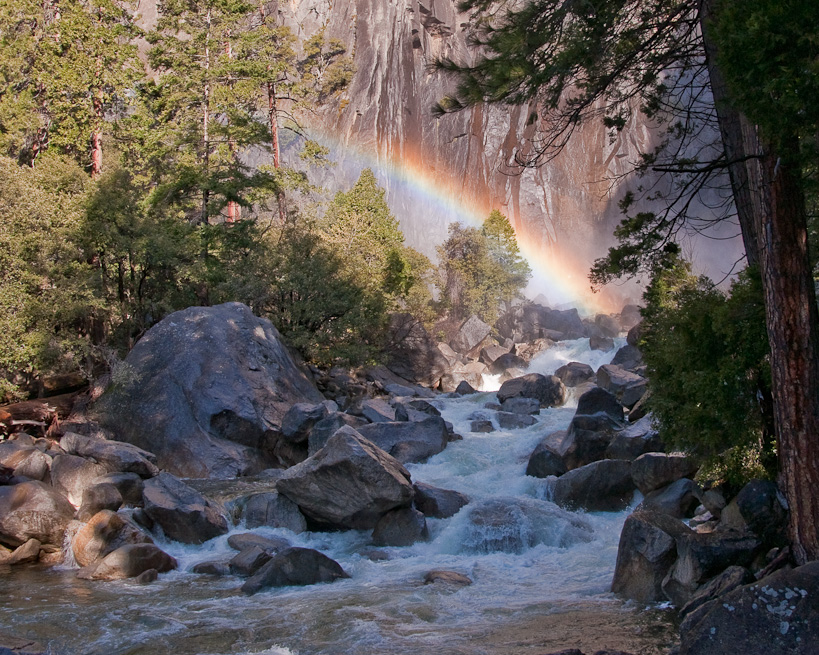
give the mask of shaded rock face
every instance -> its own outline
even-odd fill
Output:
[[[394,373],[411,382],[434,387],[449,369],[449,361],[439,349],[437,343],[427,332],[423,325],[409,314],[398,314],[391,316],[390,325],[387,367]]]
[[[226,519],[216,507],[195,490],[170,474],[164,472],[146,482],[143,494],[145,513],[158,524],[169,538],[185,543],[200,544],[219,535],[225,534],[228,530]]]
[[[183,477],[229,477],[256,472],[268,466],[258,446],[267,431],[280,427],[283,414],[296,402],[320,403],[323,399],[315,386],[297,366],[284,345],[278,332],[269,321],[255,317],[247,306],[237,303],[228,303],[214,307],[194,307],[171,314],[147,332],[125,359],[134,372],[131,380],[106,392],[92,409],[97,420],[120,439],[156,454],[159,467]]]
[[[546,376],[536,373],[531,373],[504,382],[497,394],[498,400],[502,403],[510,398],[517,397],[532,398],[538,400],[541,407],[551,407],[564,405],[566,398],[566,389],[562,382],[555,376]]]
[[[154,543],[150,537],[120,515],[112,511],[105,510],[98,513],[79,530],[72,541],[72,549],[76,562],[83,567],[87,566],[103,558],[124,545],[139,543]]]
[[[360,434],[403,464],[423,461],[432,456],[444,450],[448,442],[448,434],[445,422],[440,416],[430,416],[421,421],[413,422],[393,422],[373,423],[357,428]]]
[[[320,451],[303,462],[287,470],[277,482],[278,492],[293,501],[308,518],[331,527],[371,529],[385,513],[393,509],[410,506],[414,494],[408,472],[397,460],[367,440],[350,427],[342,427]]]
[[[819,624],[816,619],[819,608],[819,561],[790,570],[781,570],[752,584],[741,587],[703,606],[682,624],[680,655],[727,655],[735,653],[746,655],[814,655],[819,643]]]
[[[565,473],[556,480],[553,488],[554,500],[559,506],[571,509],[585,509],[589,511],[618,511],[627,507],[632,498],[635,487],[631,477],[631,462],[624,460],[600,460]]]

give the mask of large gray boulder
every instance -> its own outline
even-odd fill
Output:
[[[791,570],[783,569],[752,584],[740,587],[704,605],[682,623],[680,655],[732,655],[739,653],[746,655],[816,655],[819,642],[819,608],[816,603],[819,598],[819,562],[813,562]]]
[[[357,430],[363,437],[394,457],[403,464],[420,462],[444,450],[448,442],[448,434],[445,421],[439,416],[428,416],[424,420],[409,422],[389,422],[373,423],[361,426]]]
[[[575,415],[568,428],[566,437],[561,445],[560,453],[567,469],[575,469],[605,458],[605,454],[616,432],[622,425],[604,412],[591,415],[581,414]]]
[[[667,600],[661,585],[677,557],[676,539],[680,535],[691,532],[689,528],[680,521],[665,514],[643,509],[638,509],[626,519],[621,533],[612,585],[612,592],[629,599],[644,603],[657,602]]]
[[[51,457],[34,446],[27,444],[22,440],[0,442],[0,465],[10,468],[16,477],[23,477],[39,481],[45,481],[49,474],[52,461]]]
[[[647,391],[647,380],[641,376],[631,372],[617,365],[609,364],[600,367],[597,372],[596,381],[598,386],[610,392],[625,406],[630,408],[636,404]]]
[[[292,547],[281,552],[273,557],[248,579],[241,589],[244,594],[252,595],[268,587],[299,586],[330,582],[350,577],[338,563],[318,551],[311,549]]]
[[[83,496],[86,489],[96,484],[98,479],[109,472],[106,467],[89,459],[73,455],[61,454],[53,458],[51,472],[51,482],[54,489],[66,497],[71,504],[78,508],[82,503]]]
[[[561,476],[553,484],[553,499],[556,504],[567,509],[584,509],[588,511],[619,511],[627,507],[632,499],[635,488],[630,474],[631,462],[624,460],[601,460],[570,471]]]
[[[567,387],[575,387],[580,385],[593,379],[595,374],[593,369],[587,364],[579,362],[570,362],[558,368],[555,372],[555,376],[559,378]]]
[[[257,493],[250,496],[245,504],[242,515],[247,528],[251,529],[263,526],[267,526],[275,528],[286,528],[297,534],[305,531],[307,527],[305,519],[294,502],[274,491]]]
[[[414,486],[415,493],[414,506],[427,517],[438,518],[448,518],[458,513],[463,506],[467,505],[469,501],[468,497],[458,491],[438,488],[424,483],[416,482]]]
[[[334,412],[314,425],[310,433],[308,441],[308,455],[312,456],[325,446],[328,440],[342,427],[347,426],[357,429],[367,424],[366,419],[340,412]]]
[[[308,518],[330,527],[360,529],[372,529],[385,513],[395,508],[411,506],[414,494],[409,474],[402,464],[350,427],[341,427],[320,451],[303,462],[287,470],[276,484],[278,491],[295,503]]]
[[[689,457],[680,454],[646,453],[634,460],[632,468],[632,474],[636,487],[645,495],[680,479],[693,477],[699,467],[696,461]]]
[[[566,389],[562,382],[555,376],[546,376],[536,373],[530,373],[504,382],[497,393],[498,400],[502,403],[510,398],[519,396],[539,400],[541,407],[552,407],[561,406],[565,403],[567,394]]]
[[[66,432],[60,440],[60,447],[68,454],[90,459],[107,468],[109,472],[135,473],[143,477],[153,477],[159,473],[155,455],[132,444],[116,441],[111,441],[85,436],[72,432]]]
[[[143,493],[145,513],[157,524],[161,527],[166,536],[180,542],[194,544],[200,544],[208,540],[226,533],[228,528],[226,519],[214,505],[198,492],[171,474],[164,472],[146,482]]]
[[[39,481],[32,481],[10,486],[0,486],[0,543],[13,548],[19,547],[31,539],[38,539],[44,549],[51,552],[59,551],[62,547],[67,526],[73,518],[76,509],[63,496],[50,487]]]
[[[410,507],[393,510],[387,513],[379,520],[374,529],[372,536],[373,544],[377,546],[387,546],[398,547],[411,545],[429,538],[429,534],[424,514],[420,511]]]
[[[277,331],[268,320],[255,317],[248,307],[239,303],[227,303],[213,307],[193,307],[171,314],[148,331],[125,359],[131,373],[128,381],[112,386],[92,407],[93,416],[120,439],[156,454],[158,466],[182,477],[229,477],[256,472],[269,466],[258,446],[268,431],[280,428],[284,413],[296,402],[320,403],[323,399],[312,381],[298,368]]]

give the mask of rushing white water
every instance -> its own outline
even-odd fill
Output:
[[[373,559],[369,531],[294,534],[284,529],[256,529],[261,534],[287,538],[292,544],[318,549],[339,562],[351,578],[326,585],[268,590],[248,598],[239,592],[242,580],[231,576],[218,578],[190,573],[195,563],[232,557],[226,535],[196,547],[169,542],[160,545],[179,560],[180,568],[146,587],[127,582],[92,583],[76,580],[73,571],[43,571],[0,578],[0,625],[17,634],[49,642],[53,653],[122,654],[173,653],[177,655],[242,653],[268,655],[428,653],[451,654],[507,652],[481,635],[575,607],[622,613],[620,602],[609,593],[620,531],[626,512],[566,516],[544,497],[544,481],[524,475],[529,454],[544,436],[567,425],[575,411],[570,407],[542,411],[537,424],[523,430],[470,434],[470,416],[496,397],[492,392],[434,401],[463,437],[425,463],[408,466],[414,480],[467,493],[471,504],[449,520],[429,519],[430,540],[410,547],[378,549],[386,559]],[[565,361],[584,361],[596,366],[601,354],[589,351],[587,339],[561,345],[559,352],[543,354],[533,364],[533,369],[551,373]],[[474,580],[472,586],[423,585],[424,574],[436,568],[457,571]],[[486,504],[503,507],[501,524],[478,524],[469,520],[472,509]],[[246,531],[240,524],[232,532]]]

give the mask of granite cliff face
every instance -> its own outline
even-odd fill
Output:
[[[470,17],[455,10],[456,0],[291,0],[279,3],[280,16],[302,39],[325,27],[327,37],[340,39],[354,55],[356,70],[351,86],[333,106],[323,108],[319,117],[306,118],[309,127],[332,147],[338,166],[323,175],[328,186],[347,187],[365,165],[375,168],[410,244],[429,255],[446,238],[446,225],[453,220],[464,220],[465,213],[481,221],[491,208],[499,208],[508,215],[531,255],[556,261],[576,278],[576,286],[588,287],[584,276],[592,259],[603,255],[612,241],[612,232],[621,217],[616,203],[626,189],[609,182],[626,174],[639,153],[651,149],[652,132],[635,120],[613,141],[601,122],[590,123],[578,131],[558,159],[538,168],[521,170],[514,163],[515,153],[526,151],[536,131],[526,122],[535,107],[479,107],[436,119],[430,108],[453,88],[453,82],[428,66],[436,57],[447,56],[459,61],[470,61],[473,55],[466,46]],[[711,259],[707,243],[695,246],[700,259]],[[726,262],[725,242],[720,242],[720,257]]]

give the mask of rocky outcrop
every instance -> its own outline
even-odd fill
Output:
[[[352,428],[342,427],[321,450],[303,462],[287,470],[277,482],[277,491],[294,502],[309,519],[331,527],[362,529],[372,529],[384,514],[393,509],[410,506],[414,494],[410,480],[410,475],[398,461],[363,437]]]
[[[269,466],[258,446],[268,431],[279,428],[285,412],[296,402],[321,402],[322,398],[314,385],[296,365],[276,330],[269,321],[255,317],[247,306],[235,302],[212,307],[194,307],[171,314],[148,331],[124,360],[131,374],[128,381],[112,387],[93,406],[94,417],[120,439],[156,454],[158,466],[170,472],[186,477],[226,477],[258,471]]]

